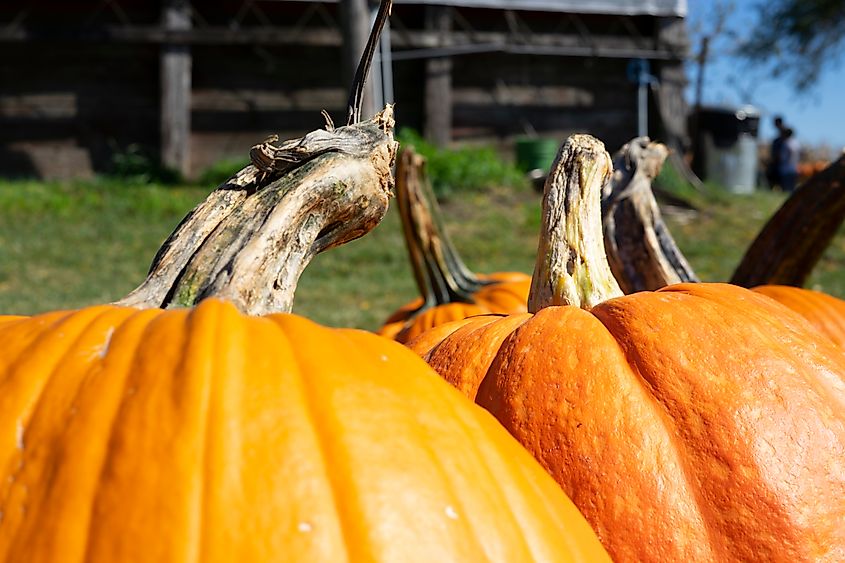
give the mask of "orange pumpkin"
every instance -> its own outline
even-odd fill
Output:
[[[463,263],[441,224],[438,206],[425,172],[425,159],[409,147],[399,152],[396,174],[396,188],[397,202],[413,273],[422,297],[412,301],[391,314],[379,331],[381,335],[405,342],[430,328],[447,322],[485,313],[513,313],[525,311],[531,276],[514,272],[501,272],[488,275],[474,275]]]
[[[802,318],[760,294],[726,284],[680,284],[660,290],[623,296],[609,271],[602,243],[598,193],[610,174],[610,159],[600,142],[583,135],[568,139],[546,183],[541,239],[529,303],[532,314],[478,317],[435,328],[408,345],[426,358],[441,375],[487,409],[550,471],[592,525],[616,561],[842,561],[845,556],[845,357],[835,345],[812,330]]]

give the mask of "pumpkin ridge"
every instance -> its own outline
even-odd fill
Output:
[[[200,483],[194,488],[193,498],[186,497],[186,501],[191,504],[190,513],[195,516],[187,521],[189,539],[185,548],[187,560],[203,561],[203,549],[204,527],[207,523],[206,502],[208,492],[209,472],[209,437],[214,405],[213,396],[218,386],[218,362],[210,359],[215,356],[206,352],[210,342],[219,343],[223,327],[222,316],[232,312],[227,304],[210,300],[198,304],[193,310],[189,310],[184,319],[186,332],[188,336],[185,346],[186,350],[175,370],[176,374],[183,373],[189,363],[194,371],[195,361],[192,352],[203,359],[200,396],[197,401],[199,408],[195,416],[198,426],[193,433],[196,451],[196,465],[201,469],[196,472]],[[241,322],[239,316],[228,314],[228,322]]]
[[[470,510],[465,510],[466,503],[454,481],[449,477],[450,473],[441,458],[433,448],[431,443],[427,442],[424,446],[432,465],[436,470],[441,479],[441,487],[448,491],[448,495],[455,505],[451,507],[456,510],[462,524],[471,531],[469,535],[473,538],[473,550],[483,551],[487,547],[476,540],[484,535],[484,530],[478,528],[475,522],[462,516],[470,514]],[[468,438],[472,438],[478,434],[481,429],[476,421],[466,416],[467,411],[460,412],[454,408],[454,401],[445,400],[440,403],[440,407],[449,407],[448,416],[457,423],[457,428]],[[355,329],[339,329],[339,333],[355,347],[367,350],[366,358],[370,364],[374,363],[374,354],[378,351],[376,347],[372,346],[372,335]],[[489,465],[489,461],[484,450],[478,448],[475,440],[469,439],[468,444],[478,455],[474,456],[484,460],[482,468],[485,472],[484,482],[502,482],[498,479],[489,479],[495,476]],[[519,524],[509,506],[504,507],[514,524]],[[414,426],[420,430],[429,430],[414,418]],[[405,355],[411,351],[401,347],[396,349]],[[449,389],[449,395],[453,395],[457,391],[446,384]],[[438,380],[434,384],[446,383]],[[524,539],[520,534],[520,542]],[[384,346],[379,342],[379,347]],[[482,416],[488,414],[484,412]],[[484,558],[489,561],[489,557]]]
[[[144,326],[132,360],[133,365],[143,365],[143,369],[132,369],[123,383],[124,388],[111,423],[98,487],[92,497],[93,514],[99,515],[90,522],[85,560],[118,560],[129,557],[127,550],[137,546],[136,526],[146,521],[150,511],[159,507],[167,517],[146,528],[151,533],[168,531],[148,547],[151,559],[166,560],[187,543],[197,547],[195,524],[185,506],[196,495],[187,479],[183,489],[161,488],[162,482],[181,479],[196,462],[196,436],[198,422],[204,419],[203,397],[207,394],[208,362],[198,349],[197,336],[188,331],[195,310],[157,311]],[[144,440],[145,433],[135,431],[148,423],[150,411],[164,420],[176,419],[178,431],[162,436],[155,442]],[[117,492],[134,488],[161,491],[156,497],[145,497],[128,504]],[[146,467],[126,463],[123,451],[142,451],[149,463]],[[196,308],[208,309],[214,306],[210,300]],[[173,355],[176,361],[164,362]]]
[[[351,473],[345,463],[341,466],[338,462],[341,458],[346,459],[348,455],[337,456],[330,458],[326,437],[335,436],[334,432],[325,432],[328,428],[317,407],[320,403],[317,390],[313,388],[313,379],[304,375],[307,362],[303,362],[300,347],[294,345],[306,335],[306,330],[292,331],[288,329],[288,323],[301,325],[311,331],[318,331],[322,335],[326,335],[332,331],[307,319],[289,314],[282,313],[272,315],[272,320],[279,330],[281,337],[287,341],[291,351],[290,358],[295,374],[294,378],[299,380],[304,414],[311,426],[315,444],[320,454],[320,465],[331,496],[334,515],[341,540],[351,561],[366,559],[365,555],[371,556],[371,546],[367,546],[366,553],[360,553],[361,546],[349,537],[350,532],[356,528],[354,520],[347,517],[346,512],[343,508],[349,508],[343,499],[342,488],[338,481],[339,474],[347,475]],[[363,517],[363,512],[359,506],[355,506],[354,511]],[[335,459],[335,464],[329,470],[329,459]],[[346,449],[345,444],[342,449]]]
[[[39,559],[42,550],[52,542],[61,541],[70,552],[74,542],[62,542],[70,536],[74,540],[74,522],[68,527],[59,519],[48,519],[37,523],[22,517],[25,510],[42,510],[42,506],[50,506],[52,498],[67,507],[67,501],[60,496],[62,474],[58,473],[56,464],[42,462],[45,454],[49,460],[73,457],[79,454],[65,440],[71,425],[61,420],[78,401],[81,391],[103,368],[102,354],[79,354],[80,349],[91,352],[90,343],[101,341],[101,335],[109,336],[110,327],[131,315],[132,311],[104,306],[95,308],[88,316],[79,311],[63,317],[65,329],[74,329],[66,340],[69,348],[57,356],[56,362],[45,371],[40,388],[30,404],[17,414],[17,423],[19,459],[17,467],[8,472],[12,479],[6,484],[2,502],[5,519],[3,528],[7,529],[9,539],[0,543],[14,552],[22,546],[35,560]],[[36,443],[57,442],[60,447],[30,452],[26,443],[31,439]],[[38,340],[44,345],[44,340],[36,338],[35,345],[24,349],[23,356],[39,357]],[[50,541],[38,541],[37,537],[49,533]],[[44,487],[34,487],[32,483],[44,483]],[[15,455],[9,458],[9,465],[14,463]]]
[[[214,455],[214,448],[218,445],[212,434],[215,430],[220,437],[236,431],[232,429],[219,430],[214,423],[219,418],[218,411],[223,405],[220,397],[225,380],[232,378],[233,372],[223,368],[223,362],[218,360],[209,362],[208,369],[202,432],[197,433],[203,444],[197,448],[200,459],[198,464],[202,469],[197,472],[200,482],[192,511],[196,515],[196,541],[194,561],[198,563],[212,559],[206,555],[210,550],[209,542],[212,538],[213,515],[208,501],[212,495],[212,491],[219,492],[213,485],[213,464],[217,461]],[[242,353],[243,346],[226,346],[227,341],[232,339],[236,332],[242,341],[247,320],[227,306],[219,307],[209,307],[210,301],[200,304],[188,317],[190,330],[193,334],[192,323],[209,332],[206,342],[213,343],[210,347],[214,350],[226,350],[225,360],[231,362],[233,352]],[[205,354],[210,358],[213,354]],[[206,318],[213,315],[213,319]]]
[[[150,329],[151,322],[164,312],[158,309],[139,310],[125,319],[121,325],[115,328],[109,346],[108,353],[104,359],[102,366],[105,373],[106,366],[117,375],[110,378],[121,377],[122,381],[118,384],[114,384],[115,392],[115,401],[103,435],[105,439],[99,442],[105,445],[101,450],[96,479],[91,480],[94,484],[102,482],[111,450],[113,435],[116,428],[116,422],[126,393],[125,385],[129,370],[124,366],[130,366],[134,364],[140,351],[139,342],[143,340]],[[88,551],[89,541],[92,537],[94,521],[93,516],[98,497],[96,493],[90,495],[90,499],[85,508],[87,521],[81,551],[83,555],[80,561],[87,561],[90,557]],[[123,359],[125,355],[115,353],[124,347],[131,351],[131,355],[124,359],[119,369],[111,367],[116,358]],[[98,404],[102,404],[103,394],[98,394]]]
[[[679,439],[683,431],[682,426],[674,422],[670,409],[657,395],[658,390],[651,379],[643,374],[640,364],[640,355],[631,353],[631,348],[638,349],[624,345],[626,335],[619,335],[606,324],[600,314],[596,314],[595,310],[610,302],[606,301],[588,310],[604,327],[616,343],[634,377],[643,389],[643,396],[647,398],[652,411],[664,430],[663,434],[667,437],[666,444],[671,448],[672,454],[680,469],[680,473],[674,473],[675,477],[682,476],[684,490],[695,498],[696,502],[690,504],[698,518],[697,522],[709,540],[708,546],[722,546],[722,535],[700,508],[710,505],[702,501],[707,499],[702,490],[701,481],[695,473],[695,464],[688,455],[690,448],[686,440]],[[725,556],[725,550],[722,550],[721,558]]]
[[[0,382],[0,397],[13,397],[19,399],[21,393],[16,389],[8,390],[9,386],[18,387],[15,380],[20,380],[22,370],[27,372],[27,383],[34,379],[28,365],[36,361],[43,363],[42,356],[54,362],[50,367],[35,371],[43,375],[39,380],[38,389],[31,389],[24,404],[14,405],[4,404],[0,414],[0,432],[7,423],[9,428],[16,427],[14,431],[19,436],[11,441],[8,455],[0,448],[0,456],[9,455],[5,461],[0,458],[0,466],[9,466],[16,448],[13,444],[21,441],[22,428],[26,428],[37,409],[40,398],[58,366],[74,349],[75,339],[57,339],[55,331],[82,316],[90,317],[86,327],[96,322],[102,308],[96,308],[77,312],[69,311],[60,313],[55,321],[51,322],[49,331],[36,329],[36,334],[17,353],[16,357],[4,371],[6,375]],[[39,348],[46,343],[58,348],[60,343],[64,342],[63,350],[56,354],[34,354]],[[6,495],[9,491],[4,483],[0,493],[0,511],[6,512]],[[43,321],[43,317],[34,317],[27,320],[28,323],[35,324]],[[5,422],[2,420],[10,416],[10,411],[14,411],[15,423]],[[16,470],[10,470],[9,474],[15,474]]]

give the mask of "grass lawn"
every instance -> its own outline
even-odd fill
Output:
[[[117,299],[133,289],[143,278],[157,247],[185,214],[209,189],[192,187],[139,186],[104,181],[61,185],[30,182],[0,182],[0,312],[28,314],[59,308],[72,308]],[[295,311],[325,324],[373,329],[394,309],[413,297],[416,291],[407,262],[397,216],[392,210],[384,222],[369,236],[317,257],[300,281]],[[529,190],[497,190],[456,195],[442,205],[449,232],[468,265],[475,271],[532,270],[540,219],[540,195]],[[783,199],[780,194],[760,193],[750,196],[724,196],[702,200],[703,212],[694,216],[670,214],[667,218],[678,242],[701,277],[708,281],[726,280],[754,235]],[[845,237],[839,235],[820,263],[809,286],[845,297]]]

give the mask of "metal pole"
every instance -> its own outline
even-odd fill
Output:
[[[648,135],[648,86],[646,81],[641,77],[638,88],[638,136],[642,137]]]

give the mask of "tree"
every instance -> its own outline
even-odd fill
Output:
[[[770,0],[757,5],[757,25],[750,37],[743,42],[739,53],[751,62],[766,65],[774,77],[785,77],[790,80],[798,91],[805,91],[813,85],[823,71],[839,62],[841,46],[845,37],[845,0]]]

